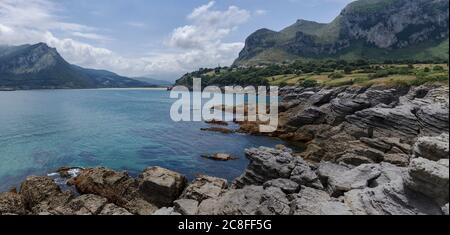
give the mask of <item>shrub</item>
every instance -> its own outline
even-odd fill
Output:
[[[345,67],[344,69],[344,73],[347,74],[351,74],[353,70],[351,67]]]
[[[382,78],[387,77],[391,74],[389,70],[379,70],[374,73],[375,74],[370,74],[369,77],[371,79]]]
[[[344,75],[341,73],[336,72],[331,74],[328,76],[328,77],[332,79],[335,79],[344,78]]]
[[[319,83],[315,80],[304,80],[302,84],[302,86],[307,88],[310,87],[316,87],[318,84]]]
[[[433,71],[437,72],[441,72],[445,70],[444,69],[442,66],[437,65],[433,67]]]

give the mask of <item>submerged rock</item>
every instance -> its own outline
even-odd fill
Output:
[[[238,158],[233,156],[229,154],[223,153],[215,153],[217,154],[207,155],[203,155],[200,157],[207,159],[217,161],[226,161],[237,160]]]

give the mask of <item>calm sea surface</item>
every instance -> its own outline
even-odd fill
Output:
[[[8,190],[12,186],[17,186],[27,175],[45,175],[62,166],[77,166],[86,167],[103,166],[119,170],[127,170],[134,176],[148,166],[160,166],[183,173],[191,179],[198,174],[205,174],[224,178],[231,180],[242,174],[248,162],[243,153],[244,148],[263,146],[273,146],[284,143],[280,140],[266,137],[258,137],[238,134],[226,135],[220,133],[204,132],[199,129],[210,125],[200,122],[191,122],[175,123],[170,118],[170,107],[175,100],[169,98],[169,92],[158,90],[141,90],[114,89],[110,90],[52,90],[0,92],[0,191]],[[240,157],[238,161],[216,162],[201,158],[201,154],[210,154],[218,152],[230,153]]]

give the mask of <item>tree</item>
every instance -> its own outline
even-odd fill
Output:
[[[348,66],[344,68],[344,73],[347,74],[351,74],[353,70],[351,67]]]

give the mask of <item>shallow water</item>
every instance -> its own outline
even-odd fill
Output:
[[[148,166],[160,166],[183,173],[191,179],[197,174],[205,174],[224,178],[231,180],[242,174],[248,162],[243,153],[244,148],[262,146],[273,146],[286,143],[275,138],[250,136],[239,134],[225,135],[220,133],[204,132],[199,129],[210,125],[200,122],[173,122],[170,118],[170,107],[175,100],[169,98],[169,92],[158,90],[146,90],[109,89],[105,90],[51,90],[0,92],[0,191],[4,191],[13,186],[17,186],[27,175],[45,175],[62,166],[75,166],[86,167],[103,166],[119,170],[127,170],[134,176]],[[201,158],[201,154],[224,152],[238,156],[239,160],[227,162],[216,162]]]

